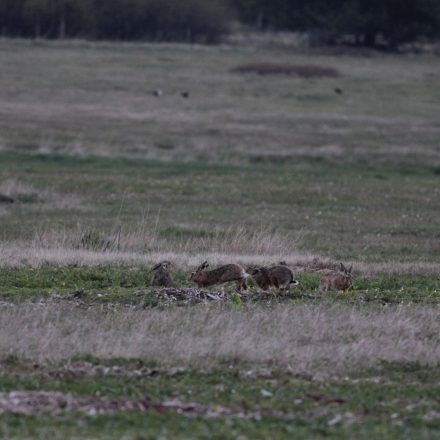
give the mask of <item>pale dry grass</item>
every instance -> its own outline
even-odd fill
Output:
[[[28,267],[38,268],[44,265],[61,266],[75,265],[82,266],[117,265],[125,266],[136,265],[150,265],[159,261],[166,260],[172,261],[176,267],[184,270],[196,267],[203,261],[208,260],[212,266],[234,262],[245,265],[250,264],[262,264],[274,263],[283,260],[296,264],[301,264],[312,261],[314,256],[306,253],[274,254],[235,253],[207,251],[201,252],[180,252],[169,249],[145,252],[127,251],[98,251],[83,249],[75,249],[59,247],[51,248],[31,246],[24,243],[15,243],[11,244],[0,244],[0,267],[7,267],[11,268]]]
[[[120,309],[112,310],[82,310],[70,305],[40,305],[4,306],[0,311],[0,352],[5,355],[13,355],[39,361],[60,360],[87,354],[105,358],[139,358],[165,365],[205,368],[215,368],[223,362],[235,362],[287,368],[293,373],[310,373],[314,375],[338,374],[357,369],[376,367],[381,361],[398,362],[418,362],[424,365],[437,365],[440,360],[440,310],[424,307],[406,307],[360,310],[352,307],[326,306],[277,306],[271,309],[256,307],[234,310],[227,307],[217,306],[199,308],[137,311]]]
[[[305,252],[291,250],[296,248],[296,240],[286,234],[277,233],[262,229],[249,231],[242,227],[231,227],[224,230],[214,229],[206,235],[180,235],[163,236],[158,229],[156,220],[146,219],[135,226],[116,225],[111,233],[106,233],[94,228],[88,228],[81,224],[71,229],[37,228],[31,241],[0,242],[0,267],[38,267],[45,265],[63,266],[72,264],[93,266],[105,264],[125,265],[138,264],[148,264],[166,259],[185,269],[199,265],[201,261],[209,260],[211,264],[238,262],[245,264],[265,264],[269,261],[274,262],[285,260],[297,263],[301,261],[311,261],[314,256]]]
[[[366,275],[425,275],[440,278],[440,272],[439,263],[432,261],[400,262],[398,261],[390,261],[388,262],[377,263],[361,262],[354,262],[356,270]]]
[[[231,254],[266,255],[279,256],[288,255],[292,248],[296,248],[300,237],[292,237],[292,234],[269,231],[265,229],[255,230],[250,230],[243,227],[230,227],[225,230],[217,228],[213,230],[209,236],[193,237],[187,239],[173,240],[172,245],[173,249],[180,253],[204,252],[209,253]]]
[[[338,261],[312,253],[299,251],[295,252],[269,252],[265,253],[247,252],[228,252],[227,248],[218,250],[200,249],[188,247],[183,249],[175,249],[170,245],[163,248],[150,251],[128,250],[95,250],[57,246],[44,246],[35,239],[33,243],[20,242],[8,243],[0,243],[0,267],[11,268],[31,267],[38,268],[47,265],[60,267],[72,265],[81,266],[94,266],[107,265],[124,266],[141,265],[150,266],[160,261],[167,260],[172,261],[175,269],[190,270],[197,266],[203,261],[207,260],[213,266],[234,262],[246,266],[255,264],[260,265],[274,264],[284,260],[296,273],[314,271],[316,261],[320,262],[324,267],[334,267]],[[440,277],[439,263],[429,261],[409,262],[394,261],[375,263],[351,260],[344,263],[353,266],[356,274],[366,276],[389,275],[418,275]]]
[[[189,235],[180,233],[167,237],[160,233],[157,219],[147,218],[134,225],[128,226],[116,223],[111,232],[106,233],[96,228],[91,228],[79,223],[73,228],[69,229],[45,228],[35,230],[33,239],[30,244],[30,248],[63,249],[83,249],[99,251],[146,252],[144,251],[187,253],[213,253],[283,255],[287,255],[297,244],[300,239],[300,234],[295,238],[290,234],[270,231],[266,229],[250,230],[244,227],[210,228],[209,233],[199,235],[198,230],[204,230],[207,226],[198,226],[188,231]]]

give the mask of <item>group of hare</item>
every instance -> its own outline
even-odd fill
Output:
[[[196,270],[190,274],[188,281],[196,283],[199,288],[205,288],[229,282],[236,282],[236,288],[239,292],[247,289],[247,278],[251,276],[255,281],[259,288],[265,291],[269,290],[273,287],[277,289],[289,289],[290,286],[295,286],[300,283],[294,279],[293,272],[284,262],[271,266],[248,267],[246,270],[241,266],[237,264],[230,264],[224,265],[212,270],[208,270],[209,264],[205,260]],[[323,275],[320,282],[319,291],[345,291],[351,288],[352,284],[352,265],[348,269],[340,262],[339,270]],[[171,273],[171,262],[164,261],[153,267],[154,274],[151,285],[155,286],[170,287],[173,283],[173,279]]]

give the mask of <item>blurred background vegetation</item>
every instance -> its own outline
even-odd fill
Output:
[[[219,42],[221,37],[241,25],[264,31],[279,31],[286,30],[310,33],[320,43],[348,42],[355,45],[378,46],[394,49],[399,44],[421,38],[437,38],[440,34],[440,1],[434,0],[219,0],[0,0],[0,33],[5,37],[115,39],[120,40],[172,41],[211,43]]]

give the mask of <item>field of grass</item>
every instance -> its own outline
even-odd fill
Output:
[[[81,412],[58,415],[35,413],[27,416],[7,414],[1,417],[0,431],[4,439],[16,436],[31,438],[112,438],[142,439],[165,438],[239,438],[278,439],[327,438],[342,439],[392,438],[396,439],[437,438],[439,428],[438,369],[413,365],[401,366],[384,363],[378,369],[365,372],[361,376],[337,377],[325,380],[314,380],[274,369],[264,369],[247,366],[240,370],[229,367],[218,368],[208,371],[160,368],[137,361],[122,361],[104,362],[91,358],[77,358],[67,365],[54,363],[45,366],[37,364],[31,366],[10,358],[5,360],[1,384],[3,390],[27,390],[29,396],[40,390],[90,398],[96,400],[104,395],[116,402],[123,396],[126,400],[138,401],[147,396],[154,402],[197,402],[198,406],[186,415],[173,411],[130,411],[96,414]],[[201,405],[210,409],[210,416],[197,415]]]
[[[2,226],[1,243],[12,243],[24,240],[45,247],[67,246],[98,251],[115,249],[142,252],[221,252],[227,254],[258,255],[262,254],[295,260],[295,255],[317,255],[338,259],[366,262],[438,263],[440,244],[440,218],[439,175],[429,169],[393,169],[356,164],[301,161],[291,165],[208,165],[203,163],[161,162],[105,158],[84,158],[4,152],[0,154],[0,168],[3,182],[0,186],[7,195],[16,199],[17,203],[0,205]]]
[[[0,345],[0,438],[123,438],[130,439],[219,438],[437,438],[440,428],[439,374],[440,356],[440,179],[440,58],[430,55],[395,55],[373,52],[332,54],[325,51],[296,52],[285,47],[227,45],[211,47],[181,45],[67,42],[63,43],[0,40]],[[287,293],[260,293],[251,279],[250,292],[238,297],[231,285],[211,289],[211,296],[182,297],[195,294],[187,274],[207,258],[210,263],[272,264],[285,259],[301,284]],[[351,292],[317,293],[320,276],[341,261],[354,265],[354,283]],[[174,289],[171,293],[151,286],[152,264],[164,258],[173,262]]]
[[[351,159],[374,163],[439,164],[438,137],[438,108],[440,97],[439,59],[433,56],[405,57],[379,54],[345,55],[311,55],[284,49],[233,46],[205,47],[201,46],[118,44],[6,42],[1,43],[0,54],[4,67],[1,74],[1,115],[0,136],[3,147],[25,151],[104,155],[131,155],[144,158],[178,159],[192,161],[196,159],[214,162],[297,162],[300,158]],[[238,66],[266,62],[292,65],[313,65],[337,70],[339,76],[305,78],[296,76],[241,74],[234,71]],[[151,92],[160,88],[164,94],[159,98]],[[189,91],[189,99],[181,98],[181,91]],[[337,87],[342,89],[343,95],[333,92]]]

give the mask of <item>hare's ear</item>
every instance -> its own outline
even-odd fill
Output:
[[[346,272],[346,269],[342,262],[340,264],[340,271],[342,272]]]
[[[351,274],[352,270],[352,264],[348,270],[348,274]]]
[[[208,267],[209,267],[209,265],[207,261],[205,261],[199,266],[198,270],[202,270]]]
[[[160,263],[156,264],[153,268],[153,270],[156,270],[160,268],[162,264],[163,263]]]

